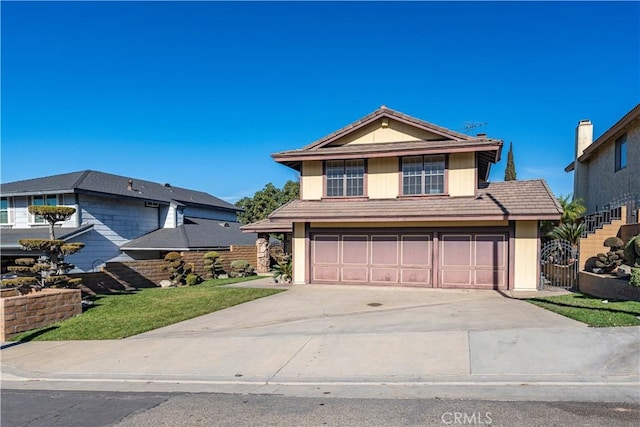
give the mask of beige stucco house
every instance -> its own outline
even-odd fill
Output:
[[[246,231],[262,232],[292,230],[293,278],[295,284],[364,284],[445,288],[469,288],[534,290],[538,287],[539,225],[540,220],[558,220],[562,210],[543,180],[488,183],[490,165],[499,161],[503,142],[483,135],[469,136],[406,115],[383,106],[365,117],[303,148],[273,154],[274,160],[300,172],[300,197],[272,213],[268,220],[242,227]]]
[[[576,159],[564,169],[568,172],[574,171],[574,196],[582,199],[587,209],[587,214],[591,214],[601,211],[608,211],[614,207],[627,206],[628,223],[638,222],[637,210],[640,206],[640,103],[625,115],[621,119],[594,141],[593,136],[593,124],[588,120],[581,120],[576,129]]]

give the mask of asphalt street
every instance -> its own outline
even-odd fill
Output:
[[[311,398],[270,395],[248,395],[218,394],[45,391],[2,390],[1,427],[84,427],[117,426],[125,427],[192,426],[445,426],[467,425],[504,426],[605,426],[609,427],[636,426],[640,418],[640,407],[636,404],[559,402],[505,402],[470,400],[428,399],[358,399],[336,398],[329,396]]]

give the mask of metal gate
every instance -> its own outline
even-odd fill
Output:
[[[579,261],[579,252],[578,247],[565,240],[553,240],[547,242],[542,246],[540,260],[540,289],[548,288],[552,287],[568,289],[576,289],[577,285]]]

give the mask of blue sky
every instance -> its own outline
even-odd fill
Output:
[[[298,175],[271,159],[270,153],[303,146],[385,105],[452,130],[463,131],[466,122],[487,123],[479,130],[506,141],[501,163],[493,166],[491,180],[503,180],[508,142],[513,142],[518,179],[546,178],[556,195],[572,192],[572,176],[562,170],[573,159],[575,127],[580,119],[591,119],[598,137],[640,101],[640,2],[495,2],[323,3],[173,2],[1,2],[2,42],[1,180],[5,182],[87,169],[91,169],[201,190],[232,201],[255,192],[270,181],[279,186]]]

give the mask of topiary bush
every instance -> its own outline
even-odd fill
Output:
[[[619,237],[608,237],[604,242],[604,246],[609,247],[610,251],[605,254],[600,252],[596,256],[597,259],[595,263],[596,267],[603,273],[607,273],[612,271],[621,265],[624,259],[624,251],[621,249],[624,243]]]
[[[632,268],[631,271],[630,278],[630,282],[629,280],[630,285],[637,287],[640,287],[640,268]]]
[[[187,285],[187,277],[192,274],[194,267],[192,263],[187,263],[182,259],[182,255],[177,252],[170,252],[165,255],[164,260],[168,263],[163,268],[163,270],[168,271],[170,276],[169,279],[172,282],[173,286],[183,286]]]
[[[624,259],[628,265],[636,267],[640,267],[640,235],[636,235],[630,239],[626,246],[624,250]]]
[[[205,253],[204,258],[204,267],[207,274],[207,279],[217,279],[220,275],[225,273],[222,263],[223,259],[218,252],[213,251]]]
[[[8,270],[16,273],[27,274],[32,274],[36,277],[2,280],[3,287],[13,286],[17,287],[20,293],[27,293],[33,290],[39,290],[45,287],[76,287],[81,283],[81,279],[71,279],[64,274],[76,267],[64,261],[64,256],[76,253],[84,247],[84,243],[69,243],[55,238],[55,223],[68,220],[76,211],[74,207],[60,206],[28,206],[28,210],[31,214],[41,216],[49,225],[49,239],[22,239],[18,241],[24,250],[41,253],[38,258],[17,258],[15,266],[9,266]]]
[[[255,275],[255,270],[250,264],[247,260],[238,260],[231,262],[230,267],[229,277],[243,277]]]

